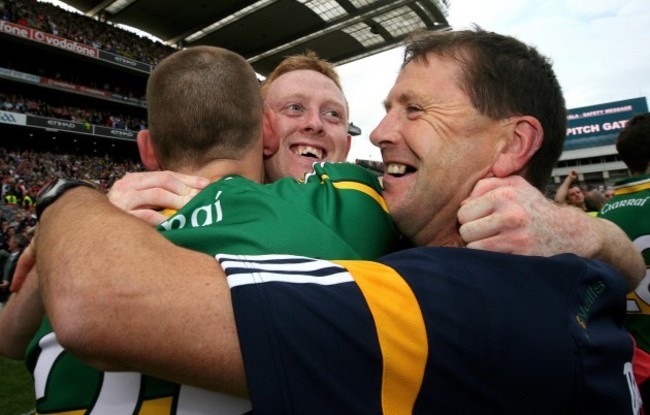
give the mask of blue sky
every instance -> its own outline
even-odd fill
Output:
[[[485,29],[513,36],[537,47],[539,51],[551,59],[565,94],[568,108],[573,108],[639,97],[650,97],[650,5],[647,0],[514,0],[491,2],[480,0],[452,0],[448,20],[453,27],[467,28],[476,23]],[[349,158],[350,162],[358,158],[381,160],[379,151],[369,143],[368,136],[384,114],[382,103],[394,81],[402,58],[403,48],[397,48],[338,68],[351,109],[351,120],[362,129],[362,135],[354,138]]]

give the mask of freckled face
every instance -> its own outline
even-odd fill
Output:
[[[503,122],[493,120],[479,113],[473,106],[468,96],[459,86],[460,69],[456,61],[428,54],[428,63],[418,60],[410,62],[400,73],[385,102],[386,115],[371,135],[371,141],[380,148],[386,171],[383,179],[385,199],[401,231],[417,245],[444,245],[457,238],[456,223],[456,214],[462,200],[468,196],[477,180],[490,175],[490,169],[499,151],[499,143],[504,137]]]
[[[271,182],[283,177],[303,178],[304,174],[312,170],[312,163],[319,161],[327,161],[338,162],[345,161],[350,147],[350,137],[347,132],[348,124],[347,105],[342,92],[331,79],[318,72],[310,70],[297,70],[286,73],[279,77],[270,85],[264,101],[264,109],[267,126],[265,140],[271,138],[279,142],[279,149],[274,153],[265,157],[266,182]]]

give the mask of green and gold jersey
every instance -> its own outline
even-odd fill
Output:
[[[630,332],[634,336],[638,346],[645,351],[650,353],[650,175],[642,175],[633,177],[617,182],[614,188],[616,194],[600,209],[599,216],[615,223],[623,229],[643,256],[646,264],[646,274],[644,279],[632,293],[628,293],[626,326]]]
[[[239,176],[225,177],[209,186],[157,228],[162,234],[177,245],[214,255],[218,252],[232,254],[260,254],[275,253],[317,257],[327,259],[373,259],[396,249],[399,237],[382,197],[380,184],[376,176],[361,167],[347,163],[314,164],[314,172],[306,176],[304,181],[287,178],[271,184],[259,184]],[[135,373],[101,372],[86,365],[65,351],[58,343],[47,318],[27,350],[27,364],[34,374],[38,413],[75,415],[88,414],[243,414],[251,409],[249,401],[188,386],[175,384]]]
[[[306,176],[304,183],[288,177],[271,184],[260,184],[238,176],[226,177],[206,188],[179,211],[158,227],[170,241],[187,248],[211,254],[222,253],[245,254],[252,251],[260,253],[283,253],[300,251],[300,255],[323,258],[372,259],[391,251],[394,247],[397,234],[382,197],[379,183],[376,176],[361,167],[347,163],[315,164],[315,172]]]

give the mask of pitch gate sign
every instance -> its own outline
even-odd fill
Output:
[[[621,129],[623,129],[627,121],[636,114],[649,111],[646,98],[635,98],[627,100],[613,102],[585,107],[570,109],[567,116],[568,122],[567,135],[565,145],[565,149],[571,148],[588,147],[598,145],[605,145],[614,144],[617,136]]]

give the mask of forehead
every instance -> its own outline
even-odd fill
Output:
[[[468,102],[469,98],[460,87],[461,68],[459,63],[449,58],[443,58],[437,55],[429,54],[426,61],[419,59],[411,60],[400,72],[393,87],[390,92],[388,101],[399,100],[412,97],[424,97],[431,100],[444,102],[450,100]]]
[[[311,70],[295,70],[282,75],[272,82],[269,87],[266,100],[276,100],[292,96],[299,96],[316,99],[321,98],[325,100],[337,102],[344,107],[345,101],[343,93],[331,79],[321,73]]]

